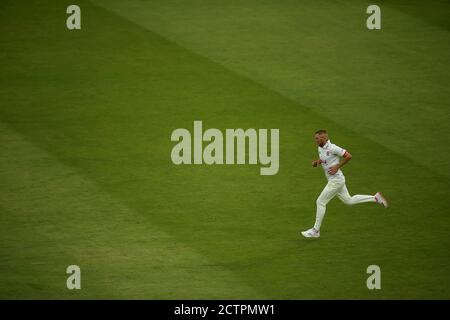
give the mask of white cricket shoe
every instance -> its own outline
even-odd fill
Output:
[[[312,228],[305,231],[301,232],[302,235],[307,238],[319,238],[320,236],[320,231],[316,231],[314,228]]]
[[[388,207],[388,203],[386,199],[382,194],[381,192],[377,192],[375,195],[375,198],[376,202],[381,204],[386,208]]]

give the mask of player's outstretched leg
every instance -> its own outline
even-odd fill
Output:
[[[358,195],[350,196],[350,195],[346,186],[344,185],[340,191],[337,195],[339,199],[343,202],[348,205],[352,205],[360,203],[371,202],[376,202],[382,205],[387,208],[388,206],[388,202],[380,192],[377,192],[374,196],[370,195]]]

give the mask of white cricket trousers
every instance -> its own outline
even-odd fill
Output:
[[[347,188],[345,184],[345,178],[331,178],[317,199],[316,204],[317,204],[316,219],[314,228],[319,231],[326,211],[326,207],[327,203],[337,195],[340,200],[344,203],[348,205],[352,205],[360,203],[369,202],[376,202],[375,197],[370,195],[358,195],[350,196]]]

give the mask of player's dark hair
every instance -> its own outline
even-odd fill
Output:
[[[320,129],[316,131],[315,134],[326,134],[327,132],[328,131],[324,129]]]

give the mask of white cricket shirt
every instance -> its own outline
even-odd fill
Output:
[[[321,163],[323,170],[324,168],[325,175],[328,180],[336,178],[345,178],[343,172],[339,169],[336,174],[332,175],[328,173],[329,168],[334,165],[339,164],[341,158],[345,154],[346,150],[334,144],[333,145],[329,139],[323,147],[318,147],[319,158],[323,161]]]

